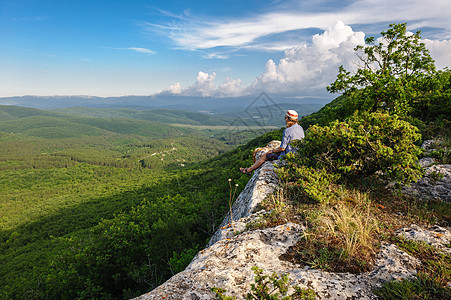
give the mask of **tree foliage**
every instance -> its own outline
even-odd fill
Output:
[[[109,299],[132,298],[148,291],[185,267],[200,247],[204,246],[222,220],[228,208],[229,190],[228,181],[230,177],[242,190],[249,178],[236,170],[251,163],[252,150],[274,139],[280,139],[281,132],[277,131],[260,136],[245,145],[224,153],[229,147],[218,141],[195,135],[157,139],[120,133],[97,136],[76,135],[72,138],[37,138],[15,133],[0,133],[0,247],[0,299]],[[113,128],[115,124],[97,120]],[[11,109],[22,114],[29,110]]]
[[[346,97],[347,112],[351,114],[356,110],[373,112],[381,110],[396,114],[402,117],[406,117],[412,114],[425,118],[434,110],[438,99],[445,101],[449,113],[450,104],[449,91],[450,84],[448,70],[437,73],[435,69],[434,61],[421,39],[420,30],[415,33],[408,32],[405,22],[400,24],[391,24],[388,30],[381,32],[381,38],[367,37],[365,45],[359,45],[355,49],[360,64],[356,71],[352,73],[341,66],[337,78],[327,89],[333,93],[342,92]],[[445,113],[444,109],[439,109],[439,113]]]

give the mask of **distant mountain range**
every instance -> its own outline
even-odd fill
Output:
[[[317,111],[331,100],[324,98],[281,98],[273,99],[264,92],[255,97],[222,98],[174,96],[134,96],[112,97],[78,96],[32,96],[6,97],[0,98],[0,105],[4,105],[43,109],[51,109],[56,112],[99,117],[119,117],[154,121],[165,123],[176,123],[196,125],[228,125],[233,124],[253,126],[257,125],[262,126],[283,125],[283,116],[286,110],[291,109],[297,110],[301,116],[307,115]]]
[[[70,107],[74,106],[111,108],[116,107],[142,108],[146,109],[151,108],[166,108],[200,112],[200,111],[217,113],[220,112],[230,112],[244,110],[250,106],[265,106],[283,103],[304,104],[314,104],[322,106],[331,101],[333,97],[327,98],[301,98],[303,99],[282,97],[272,98],[269,94],[262,93],[259,95],[242,97],[224,98],[201,97],[179,96],[162,95],[156,96],[133,96],[111,97],[79,96],[30,96],[4,97],[0,98],[0,105],[12,105],[45,109]]]

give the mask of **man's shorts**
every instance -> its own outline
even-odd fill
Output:
[[[268,153],[270,154],[266,154],[266,160],[269,161],[273,161],[278,159],[279,155],[279,153]]]

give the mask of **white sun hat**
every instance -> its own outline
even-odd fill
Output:
[[[298,113],[294,110],[289,110],[286,112],[286,116],[290,118],[291,119],[298,119]]]

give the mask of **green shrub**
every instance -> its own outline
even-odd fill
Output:
[[[317,296],[313,290],[306,288],[302,288],[298,286],[294,286],[295,291],[292,295],[288,295],[289,281],[288,275],[286,274],[278,275],[275,271],[270,275],[263,275],[263,270],[255,266],[252,269],[255,275],[254,282],[251,286],[251,290],[247,293],[246,298],[248,300],[281,300],[302,299],[313,300]],[[237,297],[227,296],[225,295],[226,291],[225,289],[213,287],[211,290],[216,293],[216,298],[220,300],[233,300]]]
[[[280,299],[287,300],[291,298],[291,297],[286,296],[288,291],[288,275],[284,274],[280,276],[275,272],[270,276],[268,275],[263,275],[263,270],[255,266],[251,268],[253,269],[255,276],[255,283],[251,284],[251,291],[247,294],[246,299],[250,300],[255,299],[268,299],[273,300]],[[284,297],[279,299],[279,295]]]
[[[418,129],[407,122],[399,119],[396,115],[391,115],[384,113],[364,113],[360,115],[356,113],[348,120],[344,122],[335,121],[328,126],[314,126],[310,127],[305,138],[295,144],[299,148],[298,161],[306,166],[318,169],[324,169],[328,173],[332,173],[354,177],[368,176],[380,172],[392,179],[402,182],[409,182],[418,178],[421,174],[421,168],[417,165],[418,155],[422,152],[414,143],[420,136]]]
[[[330,173],[325,169],[316,169],[312,167],[309,167],[294,163],[295,159],[294,157],[289,158],[291,163],[286,166],[282,167],[278,170],[279,178],[283,181],[287,181],[296,182],[296,183],[306,197],[316,202],[325,203],[329,203],[331,199],[335,197],[334,188],[334,182],[340,177],[336,174]]]

